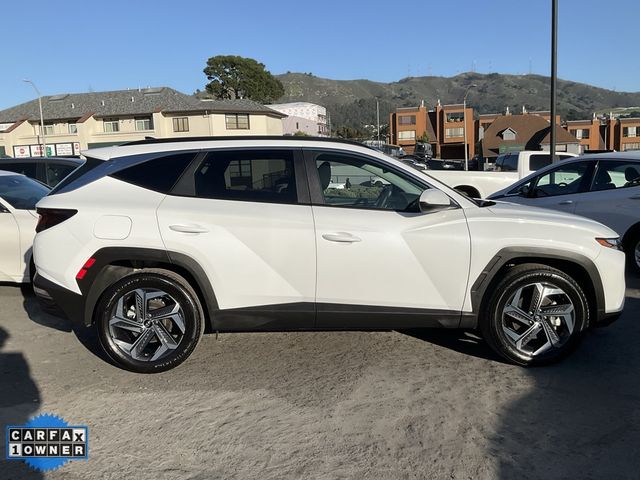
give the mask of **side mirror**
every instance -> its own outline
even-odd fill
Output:
[[[518,195],[524,197],[528,197],[530,193],[530,185],[528,184],[524,184],[519,190]]]
[[[451,201],[449,197],[443,192],[439,190],[434,188],[430,188],[422,192],[419,199],[419,203],[421,211],[432,211],[436,209],[440,209],[449,208],[451,205]]]

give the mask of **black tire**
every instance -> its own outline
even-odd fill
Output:
[[[95,323],[101,346],[108,356],[119,366],[125,369],[139,373],[159,373],[176,367],[189,357],[199,342],[204,330],[204,313],[197,295],[193,289],[185,279],[173,272],[160,269],[143,269],[126,276],[111,286],[103,294],[95,309]],[[136,289],[143,289],[160,291],[166,294],[161,300],[169,299],[173,301],[173,306],[179,305],[184,332],[177,328],[177,324],[169,322],[169,330],[164,329],[171,334],[171,338],[179,338],[178,343],[156,360],[149,359],[143,360],[136,359],[117,344],[109,324],[121,298],[129,298]],[[160,336],[156,335],[148,345],[155,345],[159,347],[166,344],[160,341]],[[130,334],[132,342],[138,338],[135,332]],[[147,300],[145,295],[145,312],[151,300]],[[123,328],[118,333],[128,334]],[[146,354],[139,357],[150,358]],[[155,328],[152,324],[146,327]],[[132,306],[136,312],[136,307]]]
[[[545,365],[560,360],[576,347],[589,324],[589,311],[587,299],[581,287],[573,278],[561,271],[545,265],[532,263],[515,266],[507,272],[504,278],[495,285],[486,295],[490,295],[484,303],[484,309],[479,322],[480,331],[484,339],[493,350],[511,363],[523,366]],[[506,306],[520,288],[527,289],[537,283],[554,286],[562,290],[565,296],[573,303],[574,321],[573,328],[570,334],[565,325],[565,332],[560,332],[562,336],[562,343],[557,346],[553,345],[547,350],[534,356],[520,349],[516,348],[515,341],[511,339],[503,329],[503,313]],[[528,338],[545,338],[544,327],[538,336],[532,336]],[[553,327],[555,332],[559,332],[560,326]],[[536,318],[533,323],[539,323],[540,318]],[[512,318],[505,315],[506,320]],[[552,324],[547,322],[548,327]]]
[[[640,232],[634,232],[626,241],[626,246],[625,251],[628,265],[631,270],[637,274],[640,274],[640,259],[636,260],[636,249],[640,248]]]

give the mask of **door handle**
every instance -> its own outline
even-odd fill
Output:
[[[209,231],[208,229],[203,227],[199,225],[193,225],[175,224],[169,226],[169,229],[181,233],[191,233],[195,234],[200,233],[205,233]]]
[[[570,205],[574,203],[572,200],[567,200],[559,202],[559,205]]]
[[[358,237],[346,232],[338,232],[336,233],[328,233],[321,235],[324,239],[332,242],[343,243],[349,243],[360,242],[361,238]]]

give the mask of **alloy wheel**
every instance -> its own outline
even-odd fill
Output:
[[[533,357],[538,356],[552,348],[561,348],[570,339],[575,327],[575,311],[573,303],[565,291],[557,286],[547,282],[537,282],[520,287],[511,296],[503,308],[502,317],[502,330],[512,345],[523,354]]]
[[[639,268],[640,270],[640,239],[636,244],[634,251],[635,261],[637,268]]]
[[[108,322],[108,329],[110,337],[120,350],[133,359],[138,361],[153,362],[164,358],[177,348],[184,336],[185,332],[184,312],[180,304],[170,295],[164,291],[152,288],[138,288],[122,295],[118,300]]]

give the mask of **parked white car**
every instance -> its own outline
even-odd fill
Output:
[[[617,232],[620,236],[631,266],[640,272],[640,152],[624,152],[587,155],[546,167],[504,190],[497,192],[488,198],[527,205],[548,208],[591,218],[608,226]]]
[[[35,204],[49,192],[49,188],[38,182],[23,175],[4,171],[0,171],[0,282],[25,283],[31,281],[32,269],[32,244],[38,217],[35,211]]]
[[[150,140],[86,152],[87,162],[37,204],[40,220],[33,250],[37,270],[33,289],[45,304],[55,304],[80,325],[95,325],[102,347],[118,365],[139,372],[156,372],[175,367],[190,355],[204,331],[351,329],[394,329],[424,327],[477,328],[495,352],[521,365],[549,363],[568,353],[588,327],[608,324],[621,314],[625,298],[624,258],[616,233],[595,221],[547,210],[473,200],[385,154],[351,142],[290,137],[222,138],[205,140]],[[350,184],[336,189],[330,182],[348,172]]]
[[[552,163],[549,153],[542,151],[521,151],[501,155],[497,158],[494,171],[429,170],[428,174],[449,186],[473,198],[484,198],[511,185],[517,181]],[[560,161],[574,157],[574,154],[566,153],[557,153],[556,158]]]

